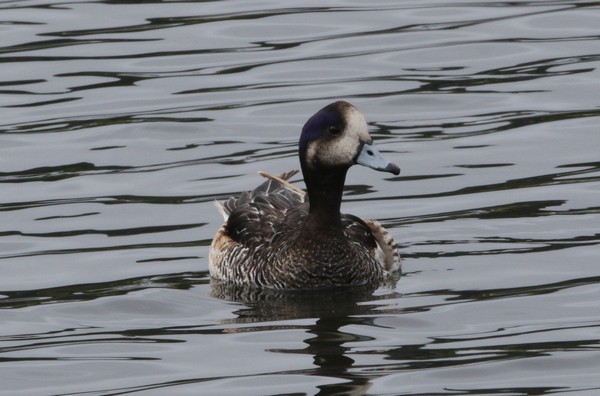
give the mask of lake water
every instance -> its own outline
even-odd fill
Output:
[[[0,2],[0,394],[5,395],[329,395],[493,395],[600,394],[600,4],[593,1],[304,1],[69,1],[30,0]],[[275,173],[299,167],[296,151],[300,129],[309,116],[337,98],[351,101],[364,113],[379,149],[403,169],[399,177],[356,168],[349,172],[342,211],[382,221],[399,244],[404,262],[401,280],[373,292],[353,289],[315,293],[253,293],[218,289],[208,275],[208,246],[222,219],[212,203],[260,184],[259,170]]]

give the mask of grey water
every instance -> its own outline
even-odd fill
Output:
[[[507,395],[600,394],[600,3],[593,1],[309,1],[72,1],[25,0],[0,2],[0,395],[330,395]],[[309,293],[278,293],[222,290],[210,281],[207,258],[210,240],[223,221],[212,203],[261,184],[257,171],[280,172],[298,168],[297,139],[305,119],[337,98],[349,101],[363,111],[379,150],[403,169],[398,177],[353,167],[348,176],[342,211],[383,222],[397,242],[403,257],[403,277],[374,291],[352,289]]]

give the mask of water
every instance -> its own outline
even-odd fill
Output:
[[[600,393],[600,269],[599,265],[600,121],[600,5],[589,1],[477,2],[426,1],[218,2],[31,1],[4,1],[0,7],[0,394],[13,395],[217,394],[222,395],[329,394],[428,395]],[[355,290],[310,294],[284,294],[223,290],[211,284],[207,269],[208,244],[222,221],[211,203],[259,184],[258,170],[277,172],[297,168],[296,143],[302,123],[314,112],[335,99],[349,100],[364,112],[380,150],[403,169],[398,178],[358,168],[349,173],[343,211],[382,221],[399,243],[404,260],[404,275],[396,285],[374,291]]]

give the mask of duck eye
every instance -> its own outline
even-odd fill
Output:
[[[338,126],[332,125],[328,127],[328,131],[330,134],[335,136],[340,134],[341,132],[340,128]]]

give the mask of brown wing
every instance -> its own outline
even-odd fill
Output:
[[[344,227],[344,231],[347,236],[348,240],[356,242],[373,250],[377,247],[377,243],[375,238],[373,234],[367,224],[360,218],[356,216],[349,214],[342,214],[342,223]]]
[[[348,239],[354,241],[362,241],[364,245],[370,247],[373,255],[386,271],[391,272],[399,271],[401,264],[401,259],[395,242],[389,233],[378,221],[372,220],[364,220],[352,215],[343,214],[342,219]]]
[[[256,246],[270,241],[282,226],[290,211],[296,212],[298,208],[306,205],[306,195],[298,189],[290,185],[287,180],[299,171],[289,171],[277,177],[266,175],[268,180],[250,192],[243,192],[239,198],[231,198],[223,204],[223,210],[228,216],[225,226],[226,233],[233,240],[245,246]]]

